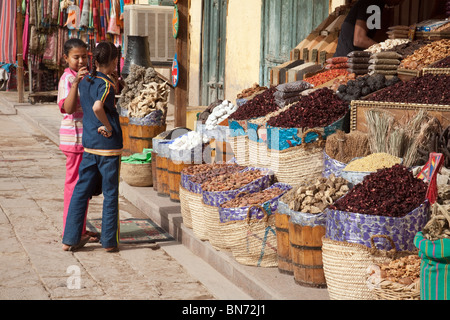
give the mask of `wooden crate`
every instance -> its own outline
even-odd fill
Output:
[[[396,120],[405,120],[412,118],[421,109],[427,110],[430,114],[438,119],[443,127],[446,127],[450,125],[450,105],[413,104],[388,102],[381,102],[358,100],[351,101],[350,126],[352,131],[357,130],[363,132],[367,132],[367,124],[365,116],[365,112],[371,109],[378,109],[386,111],[393,115]]]

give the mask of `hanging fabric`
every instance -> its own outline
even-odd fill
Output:
[[[68,14],[68,17],[66,22],[64,26],[65,26],[69,29],[79,29],[80,25],[80,9],[78,6],[74,5],[70,6],[69,6],[67,10]]]
[[[80,26],[81,28],[85,28],[89,27],[89,16],[90,0],[84,0],[82,10],[80,22]]]
[[[23,34],[22,44],[23,50],[23,60],[26,62],[28,59],[29,38],[29,32],[30,8],[30,0],[26,0],[25,3],[24,23]]]
[[[118,25],[117,16],[116,4],[116,0],[112,0],[111,11],[111,13],[108,28],[108,33],[116,35],[120,35],[120,26]]]
[[[2,36],[2,41],[0,41],[0,62],[7,63],[16,63],[16,52],[17,48],[16,31],[16,11],[17,5],[16,1],[3,0],[1,3],[0,13],[2,17],[0,20],[0,33]]]

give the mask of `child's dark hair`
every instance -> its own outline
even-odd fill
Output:
[[[92,77],[94,77],[97,75],[96,64],[97,61],[99,65],[104,65],[109,63],[119,56],[119,51],[118,49],[113,43],[104,41],[98,44],[94,49],[92,54],[93,56],[91,77],[87,78],[89,82]]]
[[[63,50],[64,54],[68,56],[71,49],[76,48],[84,48],[88,49],[88,47],[87,43],[86,43],[80,39],[76,38],[71,38],[64,43]]]

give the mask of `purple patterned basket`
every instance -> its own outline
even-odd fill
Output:
[[[370,248],[372,246],[370,239],[372,235],[385,235],[390,237],[394,242],[398,251],[415,251],[414,238],[417,232],[421,231],[429,219],[429,203],[427,199],[424,203],[403,217],[390,217],[355,213],[326,209],[327,218],[326,221],[326,233],[325,237],[332,240],[361,244]],[[388,250],[392,249],[390,243],[381,239],[378,239],[377,248],[381,250]]]
[[[257,170],[261,170],[265,174],[261,177],[240,188],[235,190],[223,191],[202,191],[203,204],[218,207],[223,203],[227,201],[235,198],[239,193],[244,192],[248,192],[253,193],[267,188],[273,183],[274,173],[271,169],[263,168],[248,167],[242,171]]]
[[[342,174],[342,170],[348,165],[344,163],[336,160],[332,158],[324,151],[324,156],[323,158],[324,162],[323,177],[327,178],[332,174],[336,175],[334,176],[339,178]]]
[[[224,208],[220,206],[219,209],[220,222],[226,222],[246,219],[248,214],[249,206],[241,207],[228,208]],[[285,192],[290,190],[292,188],[290,185],[283,183],[276,183],[266,189],[271,189],[276,187],[286,191],[281,194],[259,205],[265,207],[263,206],[268,206],[271,210],[273,214],[276,211],[279,203],[279,198],[283,196]],[[250,214],[251,218],[261,219],[264,215],[259,208],[254,207],[250,209]]]

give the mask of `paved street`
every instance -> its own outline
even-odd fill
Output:
[[[83,250],[73,253],[61,250],[63,191],[65,172],[65,157],[59,150],[58,146],[18,115],[0,113],[0,299],[26,300],[37,299],[186,299],[226,299],[228,294],[236,299],[247,297],[238,290],[234,291],[234,286],[227,287],[227,281],[223,281],[219,293],[209,289],[197,278],[167,252],[178,254],[188,264],[195,265],[192,269],[206,276],[210,273],[216,277],[208,267],[195,261],[195,257],[189,255],[189,251],[177,242],[161,242],[157,244],[121,245],[119,253],[106,253],[99,244],[88,244]],[[120,198],[120,218],[148,218],[125,199]],[[98,196],[90,201],[88,219],[101,218],[102,197]],[[219,275],[216,280],[222,281]]]

